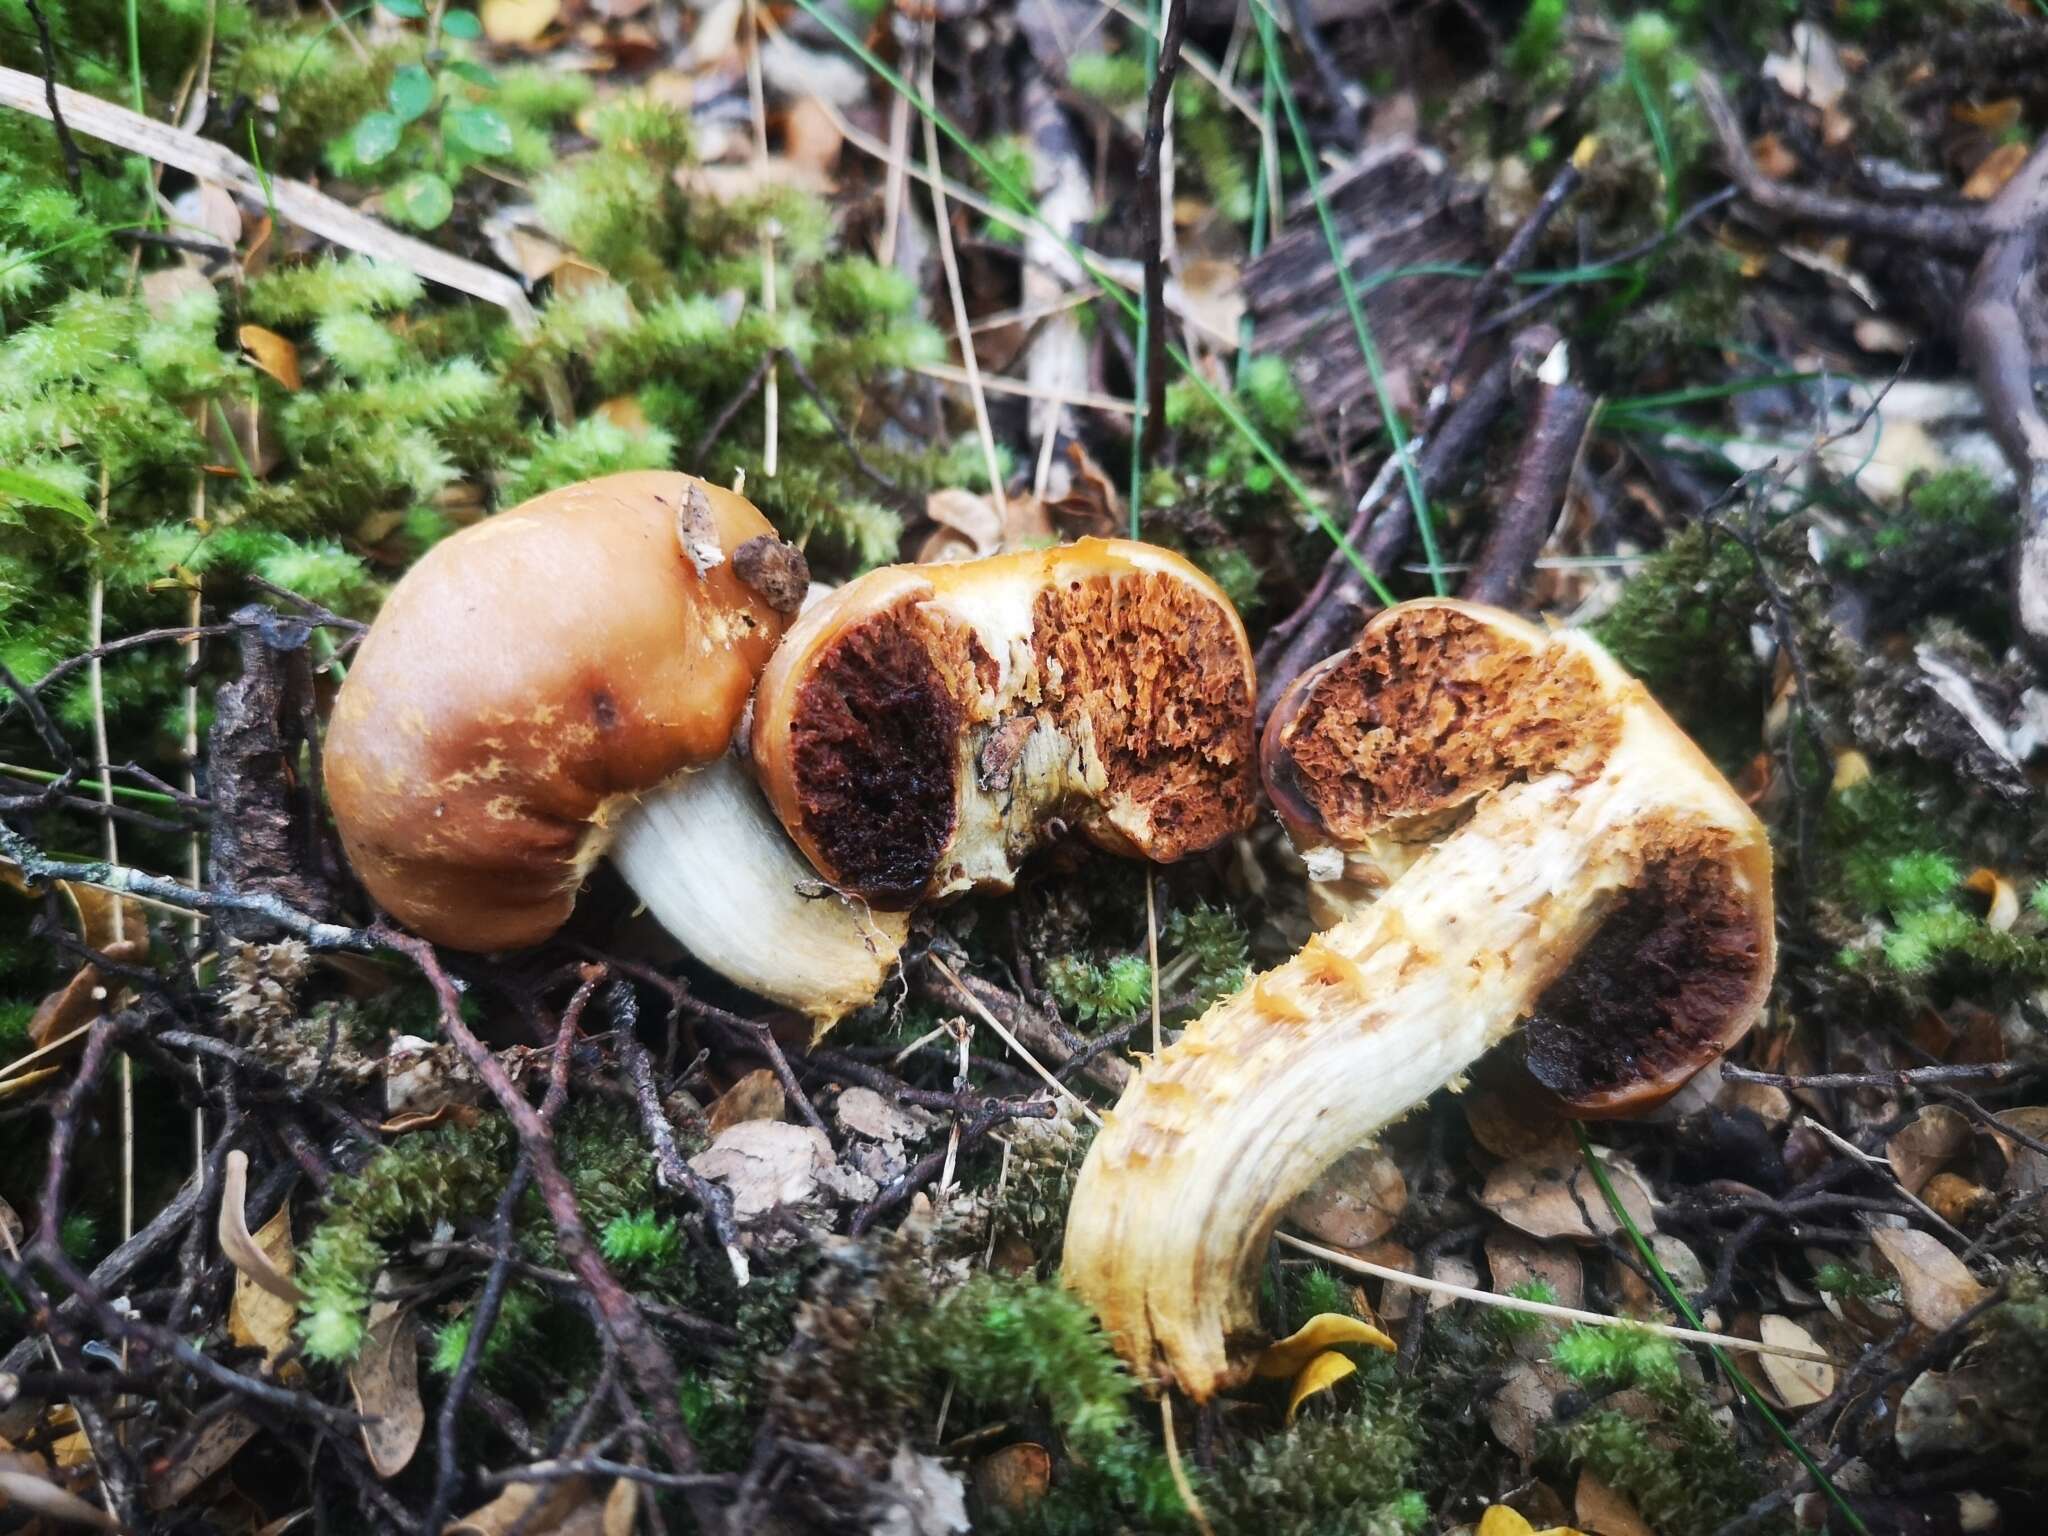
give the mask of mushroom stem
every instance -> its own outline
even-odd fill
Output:
[[[1204,1400],[1237,1381],[1257,1324],[1253,1300],[1269,1240],[1285,1208],[1330,1165],[1460,1077],[1526,1020],[1530,1071],[1580,1115],[1606,1113],[1671,1090],[1753,1018],[1769,976],[1769,858],[1760,827],[1742,803],[1625,678],[1617,680],[1611,742],[1597,763],[1567,768],[1536,765],[1461,806],[1386,826],[1397,872],[1378,899],[1215,1007],[1137,1074],[1090,1150],[1070,1206],[1063,1271],[1137,1371]],[[1530,644],[1510,631],[1494,643]]]
[[[702,769],[681,774],[638,798],[617,820],[607,854],[659,923],[699,960],[743,988],[807,1014],[821,1029],[875,998],[908,933],[904,914],[878,912],[826,885],[792,845],[739,761],[729,754]]]

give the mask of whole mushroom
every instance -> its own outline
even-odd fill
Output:
[[[808,581],[802,558],[743,497],[681,473],[620,474],[558,489],[470,527],[439,543],[397,583],[353,660],[335,704],[324,755],[328,793],[349,860],[371,895],[390,915],[435,943],[478,952],[538,944],[563,925],[592,866],[607,854],[658,920],[702,962],[749,989],[827,1023],[872,998],[905,936],[904,922],[826,889],[784,836],[730,750],[758,676],[802,601]]]
[[[1180,555],[1138,541],[1086,539],[1070,545],[954,563],[883,568],[852,582],[802,614],[762,677],[754,714],[751,755],[760,780],[788,832],[832,884],[892,912],[976,888],[1008,888],[1029,851],[1069,829],[1109,851],[1166,863],[1206,849],[1248,826],[1254,812],[1253,669],[1242,622],[1221,589]]]
[[[1240,1378],[1255,1330],[1254,1288],[1280,1213],[1328,1166],[1463,1074],[1519,1027],[1528,1072],[1569,1114],[1609,1116],[1655,1105],[1742,1036],[1764,1008],[1775,958],[1769,844],[1759,819],[1635,681],[1583,634],[1548,634],[1502,611],[1450,600],[1424,600],[1380,612],[1351,649],[1307,673],[1278,704],[1261,744],[1265,785],[1314,872],[1370,895],[1288,961],[1214,1007],[1134,1077],[1089,1152],[1070,1206],[1063,1271],[1143,1377],[1169,1380],[1200,1401]]]

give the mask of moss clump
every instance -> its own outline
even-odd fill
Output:
[[[1152,984],[1151,966],[1145,955],[1124,953],[1099,964],[1082,955],[1070,954],[1056,957],[1045,966],[1044,983],[1066,1010],[1083,1022],[1109,1026],[1132,1017],[1149,1004]]]
[[[1602,1406],[1548,1434],[1550,1452],[1574,1469],[1583,1467],[1628,1498],[1649,1525],[1669,1536],[1707,1536],[1747,1510],[1760,1490],[1741,1448],[1723,1428],[1704,1392],[1687,1380],[1673,1344],[1639,1329],[1575,1327],[1560,1337],[1553,1351],[1554,1363],[1582,1387],[1637,1390],[1655,1406],[1655,1417],[1645,1418]]]
[[[1732,540],[1696,526],[1685,530],[1628,582],[1614,609],[1593,628],[1595,636],[1623,666],[1646,683],[1679,723],[1725,767],[1742,760],[1754,748],[1767,678],[1750,644],[1750,626],[1764,597],[1751,556]]]
[[[631,1268],[648,1269],[672,1265],[681,1255],[681,1240],[674,1221],[668,1218],[657,1218],[652,1211],[644,1211],[614,1217],[601,1229],[600,1248],[606,1260]]]
[[[510,1135],[504,1123],[493,1116],[472,1129],[444,1126],[407,1135],[379,1151],[360,1172],[333,1181],[325,1200],[323,1218],[301,1250],[296,1280],[303,1293],[298,1331],[312,1359],[340,1363],[353,1359],[361,1346],[372,1287],[388,1258],[385,1244],[399,1234],[488,1210],[506,1178]]]
[[[1388,1373],[1376,1362],[1367,1362],[1363,1400],[1334,1413],[1306,1412],[1291,1429],[1245,1445],[1240,1453],[1223,1460],[1201,1487],[1201,1497],[1220,1530],[1255,1536],[1403,1536],[1428,1529],[1428,1508],[1411,1484],[1418,1466],[1418,1429],[1405,1401],[1378,1377]]]

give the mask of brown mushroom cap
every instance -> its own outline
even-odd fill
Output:
[[[785,827],[828,881],[886,910],[1013,879],[1018,861],[1062,823],[1109,850],[1165,862],[1208,848],[1249,824],[1254,802],[1251,656],[1241,621],[1221,589],[1179,555],[1134,541],[1085,539],[1073,545],[951,564],[883,568],[853,582],[803,614],[761,679],[751,742],[756,771]]]
[[[740,575],[776,537],[760,511],[740,496],[681,473],[625,473],[558,489],[468,528],[438,544],[398,582],[353,660],[335,705],[326,743],[325,780],[349,860],[373,897],[398,920],[434,942],[475,951],[541,942],[564,922],[618,807],[682,771],[718,758],[730,743],[755,680],[782,634],[788,617]]]
[[[1775,950],[1768,841],[1760,823],[1696,746],[1606,653],[1579,636],[1552,635],[1504,611],[1451,598],[1402,604],[1375,617],[1352,648],[1305,672],[1278,702],[1261,739],[1261,765],[1267,791],[1298,846],[1342,853],[1348,875],[1369,889],[1393,879],[1486,796],[1511,783],[1561,771],[1589,781],[1619,766],[1673,786],[1673,813],[1643,819],[1637,877],[1616,899],[1593,937],[1543,993],[1521,1036],[1528,1070],[1571,1112],[1584,1118],[1624,1114],[1654,1107],[1740,1038],[1760,1012],[1772,975]]]

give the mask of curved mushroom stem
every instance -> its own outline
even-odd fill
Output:
[[[876,996],[908,933],[904,914],[879,912],[826,886],[790,842],[739,761],[729,754],[704,769],[680,775],[636,800],[618,819],[606,853],[658,921],[700,961],[745,989],[809,1015],[820,1031]]]
[[[1378,901],[1310,941],[1299,955],[1215,1007],[1137,1075],[1091,1149],[1070,1206],[1063,1270],[1137,1371],[1205,1400],[1243,1375],[1238,1361],[1256,1326],[1252,1300],[1269,1238],[1287,1205],[1329,1165],[1459,1077],[1526,1019],[1530,1070],[1577,1114],[1609,1113],[1668,1093],[1748,1027],[1767,989],[1771,957],[1768,847],[1752,813],[1605,656],[1586,656],[1578,668],[1611,742],[1590,766],[1537,763],[1482,792],[1453,831],[1436,825],[1467,806],[1437,806],[1423,820],[1436,827],[1435,846],[1407,852]],[[1505,630],[1485,639],[1541,656],[1542,637]],[[1409,649],[1437,643],[1417,625]],[[1434,696],[1461,695],[1435,678]]]

